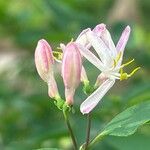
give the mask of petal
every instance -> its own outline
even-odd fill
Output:
[[[103,63],[91,52],[86,48],[83,46],[79,44],[78,43],[78,47],[80,51],[81,55],[82,55],[95,66],[101,71],[104,71],[105,69]]]
[[[116,67],[120,67],[120,66],[122,63],[123,55],[125,47],[129,38],[130,33],[131,31],[130,26],[127,26],[122,33],[122,34],[116,46],[116,49],[118,53],[121,52],[122,54],[120,59]]]
[[[87,114],[92,111],[99,102],[111,87],[114,85],[115,81],[115,80],[108,79],[94,92],[92,92],[94,93],[90,95],[80,106],[80,110],[82,113],[83,114]]]
[[[111,55],[113,55],[114,59],[117,55],[117,51],[115,47],[114,43],[108,30],[106,29],[104,33],[103,31],[103,35],[102,33],[101,38],[108,47],[110,50]]]
[[[110,55],[109,51],[110,51],[108,47],[106,45],[101,39],[101,38],[97,36],[94,32],[89,32],[88,35],[89,40],[91,43],[93,47],[97,53],[101,60],[105,65],[105,66],[109,66],[112,65],[113,61],[113,57]]]
[[[90,28],[86,28],[88,29],[83,30],[79,35],[76,40],[76,43],[78,43],[86,47],[90,48],[91,46],[91,45],[88,40],[87,37],[87,33],[92,30]]]
[[[97,25],[96,25],[94,29],[92,31],[98,35],[100,37],[102,33],[102,32],[106,30],[106,25],[102,23]]]
[[[122,34],[116,46],[116,48],[117,52],[123,51],[121,52],[123,52],[127,43],[129,36],[131,31],[130,26],[127,26],[122,33]]]

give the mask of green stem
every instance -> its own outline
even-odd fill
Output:
[[[70,124],[67,113],[64,109],[63,112],[63,114],[65,119],[66,125],[67,123],[68,130],[70,134],[74,148],[74,150],[78,150],[77,143],[75,137],[73,133],[73,131]]]
[[[88,114],[87,117],[87,126],[86,135],[86,139],[85,148],[83,149],[87,150],[88,149],[88,145],[90,140],[90,133],[91,125],[91,121],[90,114]]]

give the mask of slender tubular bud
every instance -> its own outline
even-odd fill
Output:
[[[42,39],[43,40],[39,40],[35,51],[35,63],[37,71],[41,78],[46,82],[47,82],[48,86],[48,93],[51,98],[54,98],[59,96],[56,82],[54,78],[53,71],[54,60],[51,47],[50,46],[46,40]]]
[[[84,67],[82,65],[81,76],[81,82],[85,83],[83,82],[89,82],[86,72]]]
[[[82,64],[81,57],[79,50],[76,44],[77,43],[71,42],[65,47],[64,55],[63,53],[62,68],[62,75],[65,87],[65,92],[66,102],[68,105],[72,105],[73,103],[73,98],[75,90],[79,84],[80,83],[81,75]]]

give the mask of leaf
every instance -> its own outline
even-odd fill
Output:
[[[150,121],[150,101],[147,101],[131,107],[127,109],[121,113],[119,114],[106,126],[101,134],[101,135],[105,135],[122,136],[127,136],[131,135],[136,132],[137,128],[149,121]]]
[[[116,150],[133,150],[134,147],[134,150],[149,150],[150,146],[150,141],[149,143],[150,137],[150,135],[138,134],[140,133],[127,137],[118,137],[110,136],[106,138],[105,142],[111,146]]]

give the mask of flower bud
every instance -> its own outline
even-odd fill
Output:
[[[53,71],[53,67],[54,61],[52,53],[52,50],[50,46],[47,42],[46,40],[42,39],[43,40],[39,40],[35,51],[35,62],[36,68],[38,72],[38,73],[42,79],[46,82],[48,82],[49,77],[50,75]]]
[[[80,83],[81,73],[82,64],[81,57],[79,50],[77,46],[74,42],[70,42],[65,48],[64,55],[63,53],[62,68],[62,75],[65,87],[65,92],[66,102],[68,105],[72,105],[73,103],[73,98],[75,91],[75,90],[79,84]]]
[[[46,82],[47,82],[48,86],[48,93],[51,98],[55,98],[55,97],[59,96],[56,82],[54,78],[53,71],[53,67],[54,61],[51,47],[50,46],[46,40],[42,39],[43,40],[39,40],[39,41],[36,48],[35,53],[35,62],[36,68],[38,72],[38,73],[42,79]]]

